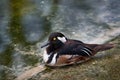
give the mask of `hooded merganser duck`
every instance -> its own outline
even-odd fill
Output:
[[[98,52],[101,51],[107,50],[112,48],[115,46],[112,44],[88,44],[84,43],[81,41],[70,39],[69,39],[61,33],[59,32],[54,32],[50,34],[48,41],[48,43],[44,44],[46,45],[41,46],[41,48],[46,47],[46,48],[43,55],[43,59],[46,65],[51,66],[61,66],[73,64],[78,63],[84,62],[88,60]]]

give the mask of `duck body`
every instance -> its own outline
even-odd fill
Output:
[[[67,39],[63,34],[58,32],[53,32],[55,33],[51,33],[48,40],[48,43],[41,47],[43,47],[47,46],[47,47],[44,51],[43,55],[43,59],[46,65],[51,66],[62,66],[69,65],[73,64],[80,63],[84,62],[88,60],[97,53],[97,52],[102,51],[113,48],[114,47],[113,44],[88,44],[84,43],[81,41],[71,39]]]

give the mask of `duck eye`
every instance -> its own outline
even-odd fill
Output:
[[[55,36],[53,39],[54,40],[56,40]]]

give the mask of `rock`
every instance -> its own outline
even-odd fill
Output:
[[[26,80],[30,78],[35,75],[36,75],[41,72],[45,70],[47,68],[45,66],[41,65],[34,67],[31,69],[27,71],[26,71],[15,79],[16,80]]]

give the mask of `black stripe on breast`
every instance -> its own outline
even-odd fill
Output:
[[[47,62],[45,62],[49,64],[52,60],[54,55],[54,54],[55,53],[51,53],[51,54]]]

